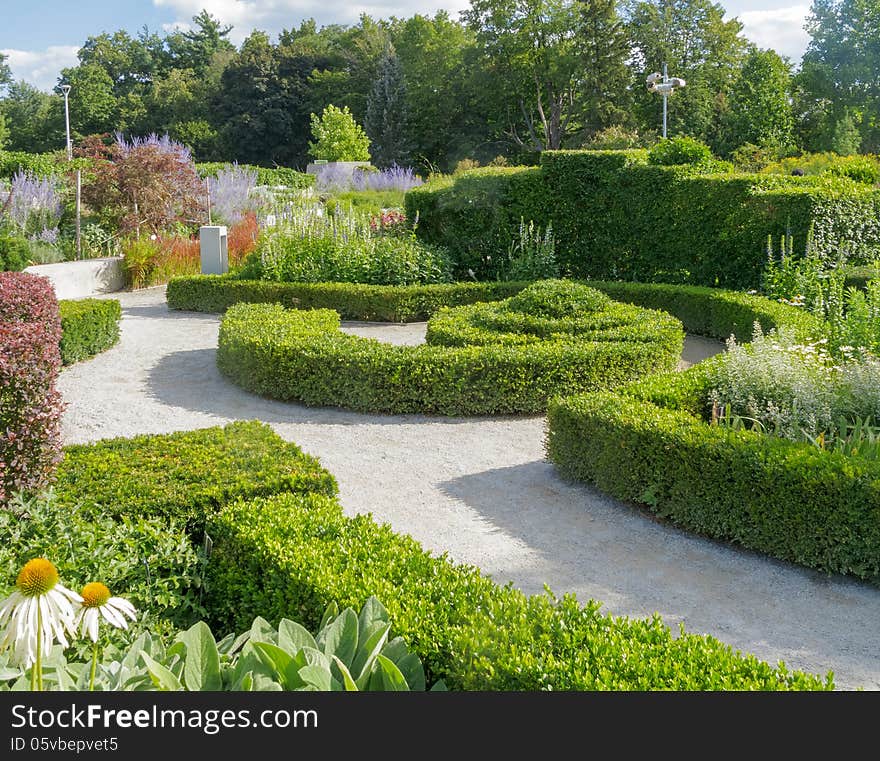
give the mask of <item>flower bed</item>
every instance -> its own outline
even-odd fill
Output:
[[[423,412],[455,415],[541,412],[552,395],[615,386],[649,373],[676,367],[684,337],[680,323],[668,315],[615,303],[594,289],[566,281],[541,281],[500,304],[443,311],[429,323],[428,346],[394,346],[340,333],[338,314],[329,310],[289,311],[278,305],[237,305],[228,311],[221,326],[217,359],[220,370],[233,381],[252,392],[284,400],[298,400],[310,405],[340,406],[361,411],[395,413]]]

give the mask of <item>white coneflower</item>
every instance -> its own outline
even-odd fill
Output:
[[[47,656],[56,640],[64,647],[68,646],[66,633],[75,634],[73,602],[81,602],[80,596],[60,584],[57,570],[51,562],[43,558],[36,558],[27,562],[18,575],[15,589],[0,605],[0,628],[5,627],[0,645],[0,651],[13,645],[13,661],[27,668],[35,663],[39,666],[42,656]],[[35,668],[31,686],[41,687],[41,671]]]
[[[127,630],[128,624],[125,617],[135,620],[136,616],[136,610],[130,602],[122,598],[112,596],[107,586],[99,582],[93,582],[86,585],[81,592],[81,607],[77,615],[77,620],[81,633],[90,637],[93,643],[97,643],[99,631],[99,624],[101,617],[114,627]]]

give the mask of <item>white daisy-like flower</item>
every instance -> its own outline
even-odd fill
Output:
[[[136,610],[130,602],[121,597],[112,597],[110,591],[107,586],[99,582],[93,582],[86,585],[81,592],[81,606],[76,616],[78,625],[82,635],[88,635],[93,643],[97,642],[99,633],[99,625],[101,617],[112,626],[121,629],[128,629],[127,617],[134,621],[136,617]]]
[[[80,596],[60,584],[57,570],[51,562],[43,558],[36,558],[27,562],[18,575],[15,589],[0,605],[0,630],[5,629],[0,640],[0,651],[13,646],[13,661],[26,669],[36,661],[38,637],[42,656],[48,656],[55,641],[66,648],[68,644],[66,633],[75,634],[74,613],[72,604],[81,602]]]

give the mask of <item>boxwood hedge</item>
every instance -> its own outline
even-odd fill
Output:
[[[564,477],[590,483],[616,497],[646,506],[650,511],[681,526],[710,537],[730,541],[777,558],[832,573],[850,574],[874,582],[880,581],[880,462],[821,451],[809,444],[796,443],[761,433],[713,425],[706,421],[711,360],[680,374],[660,374],[614,392],[593,393],[552,400],[548,410],[547,453]]]
[[[335,479],[314,458],[277,436],[268,425],[256,422],[235,422],[226,426],[164,435],[149,435],[105,440],[92,444],[67,446],[58,470],[55,492],[60,504],[98,507],[112,514],[166,515],[191,520],[218,509],[232,499],[267,495],[282,492],[316,493],[332,496],[337,490]]]
[[[376,595],[388,609],[396,631],[423,660],[431,681],[442,677],[450,688],[460,690],[732,690],[831,689],[834,682],[766,663],[735,651],[712,637],[680,632],[675,637],[658,616],[647,619],[616,618],[600,612],[601,603],[590,601],[582,607],[572,595],[557,600],[547,595],[529,597],[509,586],[500,587],[471,566],[452,564],[446,557],[429,554],[414,539],[394,533],[388,525],[377,525],[368,514],[346,518],[335,500],[320,495],[285,495],[273,498],[234,502],[209,518],[207,529],[215,544],[206,572],[206,606],[218,627],[245,629],[257,614],[274,621],[284,616],[316,626],[330,600],[357,608],[371,595]]]
[[[69,365],[88,358],[108,349],[119,341],[119,322],[121,318],[121,307],[119,301],[112,299],[84,299],[82,300],[63,300],[59,302],[62,332],[60,344],[62,364]]]
[[[452,181],[430,182],[406,193],[407,217],[420,219],[416,233],[427,242],[447,246],[462,276],[469,267],[481,277],[494,278],[500,261],[517,234],[521,218],[554,229],[557,260],[572,277],[634,280],[742,288],[756,287],[764,264],[767,235],[777,238],[789,231],[795,238],[795,250],[802,251],[812,224],[815,242],[821,246],[847,242],[855,256],[866,255],[880,243],[880,190],[845,178],[705,173],[698,167],[649,166],[645,151],[544,151],[540,168],[480,169],[461,174]]]
[[[342,283],[281,283],[238,279],[233,276],[199,275],[174,278],[169,282],[166,293],[169,309],[215,313],[222,313],[237,303],[277,303],[289,308],[312,309],[328,308],[337,310],[343,319],[406,322],[426,320],[442,307],[463,305],[483,301],[496,301],[515,295],[528,284],[506,282],[389,286]]]
[[[570,281],[541,281],[503,302],[440,311],[429,324],[428,339],[436,345],[395,346],[339,332],[339,315],[332,310],[289,311],[278,305],[239,304],[228,311],[221,325],[217,358],[219,370],[242,387],[261,395],[313,405],[339,406],[366,412],[404,413],[419,412],[455,415],[541,412],[552,395],[615,386],[648,373],[675,367],[681,352],[683,334],[680,323],[669,315],[614,303],[597,291]]]

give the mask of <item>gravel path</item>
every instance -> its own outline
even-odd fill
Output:
[[[528,593],[540,593],[545,583],[558,595],[567,592],[602,601],[607,612],[640,618],[658,612],[676,632],[680,621],[689,631],[705,633],[768,661],[821,674],[833,669],[838,688],[880,689],[880,659],[877,654],[877,634],[880,629],[880,589],[839,577],[829,577],[685,533],[582,485],[565,484],[543,457],[544,418],[516,417],[453,419],[418,416],[370,416],[335,409],[311,408],[254,397],[223,380],[215,366],[218,317],[167,311],[163,288],[119,294],[124,310],[121,343],[114,349],[62,372],[60,386],[68,405],[63,424],[66,443],[95,441],[100,438],[201,428],[239,419],[260,419],[319,459],[337,477],[346,513],[370,512],[435,551],[447,551],[454,560],[476,564],[500,582],[510,581]],[[419,343],[423,326],[382,326],[348,322],[346,330],[399,343]],[[684,358],[693,362],[719,349],[714,341],[690,340]]]

